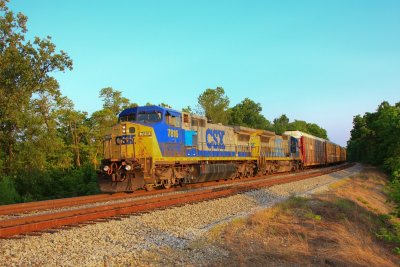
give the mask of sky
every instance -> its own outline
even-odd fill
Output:
[[[156,0],[139,1],[37,0],[33,1],[11,0],[9,7],[15,12],[21,12],[28,16],[28,38],[51,36],[58,49],[64,50],[72,58],[74,66],[72,71],[53,74],[59,82],[62,94],[72,99],[77,109],[91,113],[102,108],[99,90],[105,87],[113,87],[133,102],[143,105],[148,102],[156,104],[163,102],[178,110],[189,105],[196,108],[198,96],[207,88],[223,87],[232,107],[247,97],[261,104],[263,109],[262,114],[271,121],[285,113],[291,121],[295,119],[315,123],[326,129],[330,140],[344,146],[351,134],[353,116],[374,111],[383,100],[393,104],[400,101],[400,1],[334,0],[224,1],[168,1]]]

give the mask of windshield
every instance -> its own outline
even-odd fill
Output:
[[[137,121],[139,122],[146,123],[158,122],[161,121],[162,116],[161,112],[155,111],[151,112],[139,112],[137,117]]]
[[[136,120],[136,115],[137,114],[133,113],[125,116],[123,116],[119,118],[119,122],[134,121]]]

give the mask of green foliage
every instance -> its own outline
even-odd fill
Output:
[[[279,204],[280,209],[284,210],[282,211],[287,211],[296,208],[306,208],[309,201],[307,198],[299,196],[292,196],[285,201]]]
[[[358,115],[353,118],[353,128],[351,131],[351,137],[348,143],[348,156],[350,160],[363,162],[375,165],[382,166],[391,176],[392,180],[387,191],[390,198],[397,206],[396,212],[400,217],[400,127],[400,102],[392,106],[388,102],[384,101],[378,107],[375,113],[366,113],[362,116]]]
[[[4,148],[4,162],[2,172],[8,174],[15,168],[14,164],[18,162],[15,156],[18,149],[18,141],[21,139],[28,139],[32,137],[36,134],[40,138],[44,135],[43,131],[36,132],[37,125],[39,118],[32,118],[31,112],[37,112],[41,114],[41,119],[45,123],[47,128],[50,129],[51,125],[47,123],[51,116],[52,110],[51,101],[60,95],[58,83],[51,75],[54,71],[63,71],[68,69],[72,69],[72,61],[65,52],[61,51],[57,52],[56,47],[51,41],[50,36],[43,39],[36,37],[33,42],[25,40],[27,17],[20,13],[16,15],[8,9],[5,1],[0,1],[0,122],[0,147]]]
[[[122,93],[123,92],[114,90],[112,87],[107,87],[100,90],[100,96],[103,100],[103,108],[109,110],[111,110],[114,115],[115,116],[119,114],[122,110],[132,105],[128,99],[124,97],[122,97]]]
[[[315,220],[320,221],[322,220],[322,216],[317,214],[315,214],[311,211],[307,212],[304,215],[304,217]]]
[[[261,114],[262,108],[260,103],[257,103],[252,100],[246,97],[242,102],[236,105],[228,111],[230,115],[228,124],[233,125],[237,125],[249,127],[259,129],[269,129],[271,126],[270,122]]]
[[[390,218],[384,218],[386,219],[382,219],[382,225],[379,229],[375,234],[377,238],[396,245],[396,247],[394,247],[393,252],[397,254],[400,254],[400,243],[400,223],[395,221]]]
[[[395,210],[398,217],[400,217],[400,179],[397,175],[397,177],[394,177],[392,181],[390,183],[388,187],[387,185],[387,189],[386,191],[389,197],[393,202],[397,204]]]
[[[172,108],[170,105],[163,102],[158,105],[158,106],[166,108]]]
[[[189,106],[182,108],[182,112],[186,112],[192,114],[193,114],[193,111],[191,107]]]
[[[289,122],[289,118],[284,114],[280,116],[280,117],[273,120],[273,128],[276,134],[281,134],[287,130],[288,128]]]
[[[16,190],[15,187],[14,183],[11,177],[7,176],[0,178],[0,205],[8,204],[12,204],[13,203],[18,202],[21,200],[20,196]]]
[[[87,164],[78,169],[70,169],[66,171],[53,169],[53,170],[38,171],[38,170],[27,172],[20,172],[15,179],[15,186],[24,201],[42,200],[85,195],[100,193],[97,184],[97,174],[91,165]]]
[[[308,123],[304,121],[299,120],[295,120],[294,122],[288,124],[287,129],[287,130],[292,131],[296,130],[304,132],[312,135],[318,137],[325,139],[328,139],[327,132],[327,131],[316,124],[312,123]]]
[[[400,102],[393,106],[392,106],[387,102],[382,102],[375,113],[367,113],[363,116],[358,115],[353,118],[353,128],[351,131],[351,137],[348,143],[348,150],[349,158],[354,161],[359,161],[376,165],[381,165],[385,167],[387,171],[392,172],[399,169],[400,156]]]
[[[293,122],[289,122],[289,118],[284,114],[278,118],[274,119],[273,129],[277,134],[281,134],[285,132],[286,131],[296,131],[296,130],[310,134],[314,136],[319,137],[324,139],[328,139],[327,132],[327,131],[316,124],[312,123],[307,123],[306,121],[298,120],[294,120]]]
[[[214,123],[221,123],[225,124],[228,122],[229,114],[227,110],[230,102],[228,96],[225,95],[225,90],[221,87],[217,87],[216,89],[212,89],[208,88],[198,97],[198,103],[201,108],[201,112],[199,113],[204,113],[208,120],[210,120]]]
[[[97,113],[93,118],[89,118],[87,113],[75,110],[72,101],[61,95],[57,80],[52,76],[54,72],[72,70],[72,61],[64,51],[57,51],[49,36],[43,39],[37,37],[33,40],[26,40],[26,29],[27,17],[22,14],[14,14],[7,6],[8,1],[0,0],[0,157],[0,203],[9,203],[62,197],[94,193],[98,192],[94,167],[87,164],[98,156],[98,144],[92,145],[96,141],[101,140],[104,128],[108,127],[117,120],[116,114],[123,108],[134,105],[125,98],[121,96],[121,92],[108,88],[102,89],[100,95],[104,102],[104,111],[99,113],[105,115],[102,121]],[[99,128],[92,130],[96,124],[101,124]]]

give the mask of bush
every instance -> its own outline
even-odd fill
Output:
[[[53,170],[43,171],[33,170],[28,173],[20,173],[16,176],[15,185],[16,190],[22,198],[23,202],[52,199],[88,195],[99,193],[100,191],[97,185],[97,174],[91,165],[85,165],[78,169],[62,170]]]
[[[400,217],[400,177],[398,176],[396,176],[389,184],[386,191],[388,195],[390,200],[394,202],[396,205],[395,211],[397,216]]]
[[[11,177],[7,176],[5,176],[0,178],[0,203],[1,205],[8,204],[16,203],[21,201],[21,197],[20,196],[16,190],[14,183]]]

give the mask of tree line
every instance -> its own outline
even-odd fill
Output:
[[[359,115],[355,116],[353,120],[353,128],[351,131],[351,137],[348,143],[347,150],[349,160],[353,161],[362,162],[382,167],[391,177],[391,182],[388,188],[389,197],[397,204],[397,213],[400,217],[400,102],[392,105],[385,101],[380,104],[375,112],[366,112],[363,116]]]
[[[99,95],[103,103],[102,108],[89,115],[87,112],[76,110],[73,101],[62,95],[57,81],[52,75],[56,72],[65,72],[73,69],[73,62],[66,52],[58,50],[50,37],[42,38],[36,37],[32,40],[27,40],[27,17],[20,13],[16,14],[7,7],[8,0],[0,0],[0,170],[0,204],[68,197],[98,193],[96,170],[99,166],[102,155],[102,138],[117,121],[119,113],[126,108],[138,105],[123,96],[122,92],[109,87],[100,90]],[[223,88],[219,87],[215,89],[206,89],[198,98],[198,108],[195,113],[203,114],[210,120],[216,123],[244,126],[275,131],[279,134],[286,130],[299,130],[313,134],[323,138],[327,137],[325,130],[314,124],[296,120],[292,123],[284,114],[270,123],[261,113],[262,109],[261,105],[247,98],[237,105],[229,107],[230,102]],[[183,110],[193,113],[192,108],[188,107]],[[162,102],[160,106],[171,107]]]
[[[229,98],[222,87],[218,87],[214,89],[207,88],[198,98],[198,104],[197,113],[204,115],[211,121],[215,123],[221,123],[227,125],[238,125],[253,128],[273,131],[277,134],[281,134],[288,130],[298,130],[321,138],[328,139],[327,131],[316,124],[300,120],[294,120],[293,122],[289,122],[289,118],[284,114],[279,117],[274,119],[272,123],[261,114],[262,110],[262,105],[248,98],[246,98],[239,103],[232,107],[229,107],[230,102]],[[191,106],[183,109],[184,111],[193,112]]]

